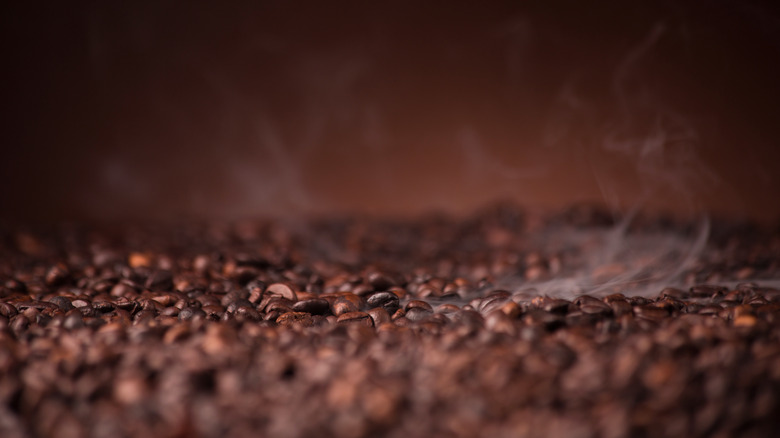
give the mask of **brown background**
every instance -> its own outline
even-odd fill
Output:
[[[553,207],[584,200],[602,201],[623,211],[636,203],[688,213],[703,210],[765,220],[780,218],[780,122],[780,15],[760,1],[562,2],[251,2],[208,5],[160,1],[119,5],[91,2],[18,7],[3,14],[4,41],[10,43],[4,69],[5,106],[0,172],[2,219],[14,221],[139,218],[202,217],[351,212],[406,214],[433,210],[468,211],[495,199],[514,199],[527,205]]]

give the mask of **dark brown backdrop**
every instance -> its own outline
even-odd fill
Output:
[[[98,2],[18,7],[3,14],[4,40],[9,43],[4,70],[5,106],[0,172],[2,220],[35,220],[245,216],[251,215],[354,211],[403,214],[439,209],[464,212],[497,198],[511,198],[530,205],[553,207],[581,200],[604,201],[622,210],[642,200],[652,208],[701,209],[768,220],[780,216],[779,188],[780,136],[780,14],[756,1],[536,2],[263,2],[196,4],[159,1],[123,5]]]

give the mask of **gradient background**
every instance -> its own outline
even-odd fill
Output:
[[[14,7],[2,14],[5,49],[2,143],[0,162],[0,220],[18,221],[208,218],[346,212],[403,215],[436,210],[467,212],[495,199],[512,199],[527,205],[554,209],[578,201],[599,201],[622,211],[636,204],[688,213],[703,210],[745,218],[776,221],[780,214],[780,14],[759,1],[541,2],[352,2],[291,1],[202,3],[182,2],[82,2]]]

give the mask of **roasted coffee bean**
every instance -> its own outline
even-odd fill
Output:
[[[426,320],[428,317],[433,315],[433,311],[429,308],[417,307],[412,307],[407,309],[404,316],[410,321],[415,322]]]
[[[670,315],[669,311],[667,309],[651,306],[635,306],[633,310],[635,315],[647,319],[654,321],[660,321],[666,318]]]
[[[314,298],[296,302],[291,309],[296,312],[305,312],[314,315],[325,315],[329,312],[330,306],[326,300],[318,298]]]
[[[559,315],[541,310],[535,309],[530,311],[523,316],[523,321],[530,325],[536,326],[540,326],[546,329],[551,330],[557,329],[565,324],[565,320]]]
[[[561,314],[565,314],[568,310],[571,304],[569,301],[560,299],[551,299],[543,304],[542,309],[548,312]]]
[[[711,285],[698,285],[690,288],[690,293],[692,297],[706,298],[725,295],[728,291],[728,289],[724,287],[717,286]]]
[[[9,319],[13,317],[18,313],[17,309],[13,306],[7,303],[4,303],[0,302],[0,315]]]
[[[176,307],[172,306],[164,309],[160,312],[160,316],[169,317],[177,317],[180,311],[180,309]]]
[[[109,301],[99,301],[97,300],[92,302],[92,305],[95,311],[99,313],[103,313],[103,314],[112,312],[115,308],[114,304]],[[65,310],[67,309],[62,309]]]
[[[297,301],[297,298],[294,290],[289,284],[285,283],[274,283],[269,285],[266,289],[266,293],[279,296],[294,302]]]
[[[254,309],[254,305],[250,301],[243,299],[238,299],[231,302],[226,306],[226,311],[231,313],[235,313],[239,308],[243,307],[251,309]]]
[[[360,297],[365,297],[374,293],[374,289],[373,286],[366,284],[362,284],[355,286],[350,292]]]
[[[64,329],[72,330],[80,328],[86,326],[82,314],[77,310],[71,310],[66,315],[62,325]]]
[[[382,307],[376,307],[366,311],[371,317],[374,323],[374,327],[378,327],[383,324],[391,321],[390,315],[386,309]]]
[[[601,300],[597,299],[597,298],[586,295],[578,296],[574,301],[574,305],[581,309],[586,306],[595,307],[599,307],[606,310],[610,310],[609,306]]]
[[[633,309],[631,305],[628,300],[614,300],[609,303],[611,309],[616,317],[619,317],[625,314],[632,313]]]
[[[45,283],[49,286],[57,286],[62,284],[68,280],[70,276],[70,272],[68,271],[67,267],[61,264],[57,264],[49,269],[45,277]]]
[[[228,434],[238,436],[449,436],[771,436],[777,430],[778,332],[780,321],[780,291],[766,287],[777,279],[777,231],[722,231],[714,220],[712,238],[682,266],[673,261],[677,249],[664,247],[660,259],[640,254],[658,234],[681,232],[668,241],[686,242],[693,229],[634,215],[619,244],[630,250],[606,267],[596,266],[608,229],[565,229],[543,218],[521,224],[482,214],[464,221],[439,217],[414,221],[329,220],[291,227],[277,221],[184,226],[169,235],[139,226],[102,235],[98,228],[27,236],[27,251],[20,250],[13,232],[0,237],[0,436],[163,436]],[[648,290],[672,267],[691,291],[659,287],[654,295]],[[532,265],[551,282],[525,288],[521,280]],[[593,271],[620,276],[590,289]],[[169,272],[171,287],[152,286],[159,271]],[[726,289],[747,273],[758,280]],[[633,238],[644,243],[633,254]],[[59,267],[68,270],[67,277],[57,278]],[[588,294],[575,299],[576,286]]]
[[[580,311],[585,314],[604,316],[610,315],[614,312],[612,310],[609,306],[595,305],[589,304],[585,304],[580,306]]]
[[[411,300],[405,307],[407,313],[411,309],[419,309],[431,313],[434,311],[431,305],[424,301],[418,300]]]
[[[364,312],[351,312],[339,315],[337,321],[340,324],[356,324],[368,327],[373,327],[373,321],[370,315]]]
[[[691,296],[690,292],[675,288],[668,287],[668,288],[663,289],[660,295],[663,298],[669,297],[680,300],[681,299],[685,299]]]
[[[369,308],[382,307],[390,313],[394,313],[399,307],[399,301],[398,297],[394,294],[389,292],[378,292],[368,297],[366,301]]]
[[[358,312],[359,308],[354,304],[350,301],[344,299],[340,299],[334,303],[332,307],[332,311],[334,315],[339,316],[344,314]]]
[[[283,314],[282,314],[276,319],[276,323],[280,325],[287,326],[294,326],[309,327],[315,324],[310,313],[302,312],[288,312]]]
[[[396,285],[394,280],[387,275],[377,272],[373,272],[368,275],[368,281],[375,291],[386,291],[390,288]]]
[[[30,325],[30,321],[23,315],[17,314],[10,319],[9,327],[14,333],[19,334],[27,329]]]
[[[185,307],[179,311],[178,315],[178,319],[184,321],[199,318],[206,318],[206,313],[202,310],[197,308],[189,307]]]

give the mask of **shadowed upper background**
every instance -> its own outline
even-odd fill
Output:
[[[466,212],[497,199],[512,199],[527,205],[554,208],[581,201],[599,201],[623,211],[636,205],[691,213],[704,210],[736,217],[771,221],[780,217],[780,122],[780,14],[756,1],[546,2],[229,2],[200,4],[162,2],[88,2],[17,7],[2,15],[7,50],[0,185],[1,220],[50,221],[81,219],[233,218],[247,216],[356,212],[401,215],[437,210]]]

